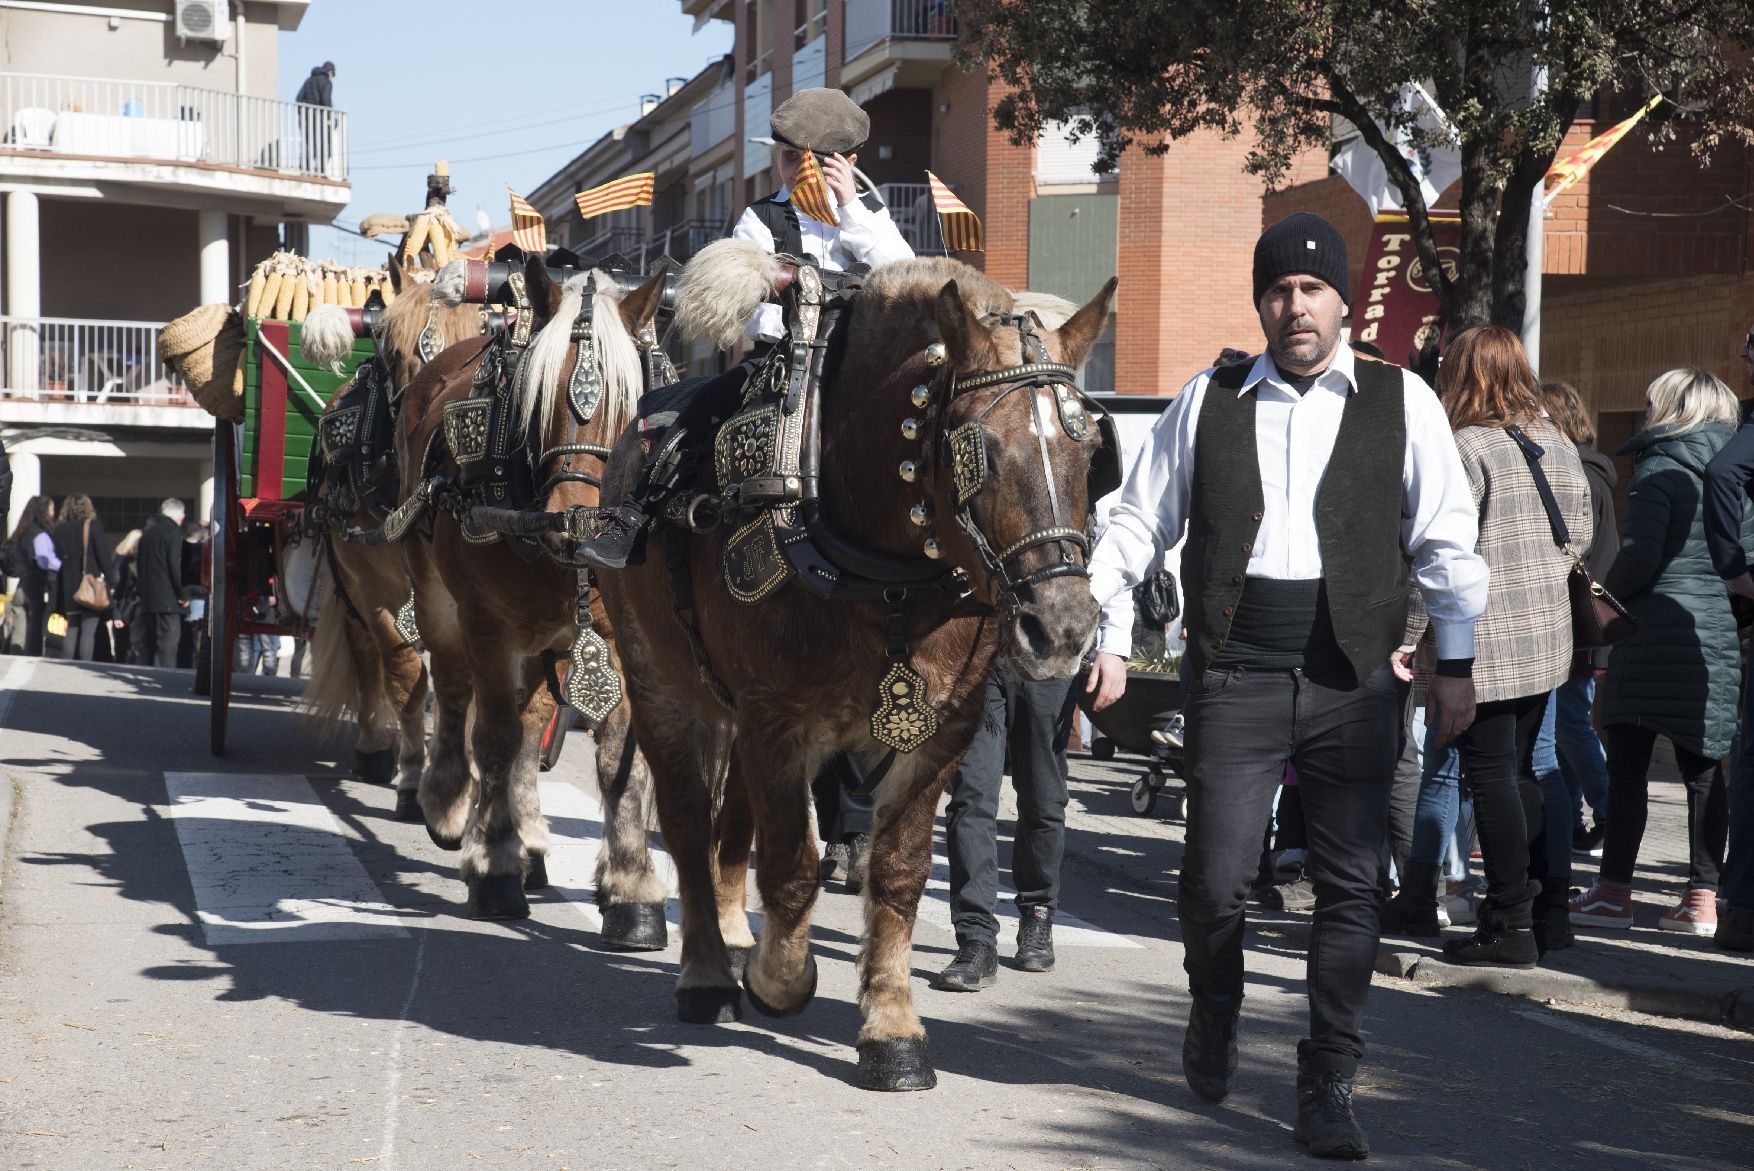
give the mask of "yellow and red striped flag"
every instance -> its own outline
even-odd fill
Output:
[[[540,213],[519,194],[508,186],[513,231],[512,242],[525,253],[546,254],[546,237],[545,222]]]
[[[952,251],[984,251],[984,236],[981,223],[977,215],[956,197],[941,179],[927,170],[926,174],[933,204],[939,219],[941,231],[946,248]]]
[[[1544,176],[1544,203],[1549,206],[1555,198],[1577,182],[1648,113],[1665,98],[1659,93],[1631,116],[1592,139],[1577,152],[1554,164]]]
[[[625,176],[574,195],[582,218],[588,219],[611,212],[652,205],[655,180],[655,172],[644,172]]]
[[[804,149],[791,192],[791,200],[800,211],[821,223],[838,227],[839,221],[817,159],[811,149]]]

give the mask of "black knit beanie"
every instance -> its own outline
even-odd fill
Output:
[[[1264,231],[1255,245],[1253,264],[1254,303],[1257,307],[1267,288],[1280,277],[1289,273],[1307,273],[1320,278],[1336,289],[1346,304],[1351,304],[1348,257],[1345,242],[1333,225],[1319,215],[1299,212],[1278,221]]]

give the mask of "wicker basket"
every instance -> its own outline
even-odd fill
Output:
[[[235,422],[243,420],[244,410],[241,379],[236,378],[246,343],[245,325],[240,315],[227,304],[218,303],[203,305],[163,327],[158,334],[159,354],[179,371],[200,406],[218,419]]]

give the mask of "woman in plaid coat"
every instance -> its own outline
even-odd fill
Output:
[[[1476,626],[1473,672],[1478,706],[1475,721],[1455,742],[1472,795],[1488,886],[1473,936],[1444,946],[1451,962],[1489,966],[1533,967],[1538,958],[1534,917],[1565,917],[1567,890],[1541,891],[1547,867],[1543,837],[1543,799],[1532,766],[1532,753],[1550,693],[1569,677],[1573,652],[1567,581],[1572,559],[1559,548],[1524,451],[1507,428],[1517,427],[1542,451],[1539,460],[1575,546],[1588,548],[1593,528],[1588,485],[1574,445],[1545,416],[1538,383],[1515,334],[1499,326],[1481,326],[1459,333],[1445,353],[1437,384],[1479,509],[1478,550],[1492,573],[1486,610]],[[1414,859],[1434,862],[1455,821],[1456,789],[1433,767],[1423,779],[1415,824]],[[1435,871],[1409,896],[1429,905],[1435,928]],[[1412,645],[1424,631],[1424,615],[1415,607],[1402,660],[1411,660]],[[1436,765],[1444,755],[1429,739],[1425,758]]]

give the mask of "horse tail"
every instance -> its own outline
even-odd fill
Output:
[[[742,337],[746,324],[760,305],[772,295],[787,273],[779,257],[751,242],[733,238],[708,244],[686,265],[678,281],[676,321],[687,340],[709,342],[720,349],[729,349]]]
[[[322,602],[311,648],[311,676],[301,702],[304,714],[323,740],[327,739],[348,714],[359,711],[361,683],[347,627],[352,618],[345,603],[337,597],[331,575],[325,575],[316,591]]]
[[[325,304],[312,310],[303,321],[300,346],[303,356],[320,368],[339,374],[342,362],[352,349],[355,338],[347,310],[340,306]]]

